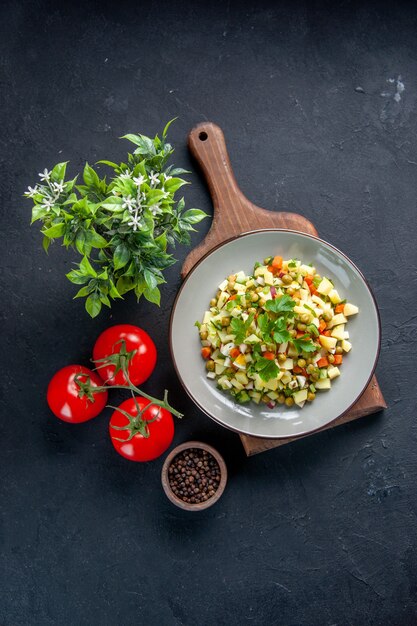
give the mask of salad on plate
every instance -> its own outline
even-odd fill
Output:
[[[331,279],[320,275],[315,268],[296,259],[285,260],[280,256],[264,258],[263,263],[256,262],[251,276],[242,271],[230,275],[222,281],[201,322],[196,322],[201,340],[201,355],[204,360],[208,378],[217,382],[218,388],[230,393],[238,403],[264,403],[272,409],[278,404],[303,407],[305,403],[314,401],[318,392],[330,389],[333,381],[340,376],[344,357],[352,347],[346,327],[349,317],[358,313],[358,307],[341,298]]]

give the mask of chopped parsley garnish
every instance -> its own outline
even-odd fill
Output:
[[[246,321],[241,320],[243,319],[234,318],[231,320],[231,324],[232,332],[235,336],[235,343],[239,344],[243,343],[246,337],[247,332],[254,318],[254,314],[251,314]]]
[[[272,330],[274,325],[274,321],[270,319],[267,313],[263,313],[258,316],[257,321],[260,330],[262,335],[262,339],[265,341],[270,341],[271,337]]]
[[[263,357],[259,357],[255,363],[254,366],[255,371],[258,372],[262,380],[266,382],[273,378],[276,378],[279,372],[279,368],[276,364],[275,361],[267,359]]]
[[[290,335],[287,329],[287,322],[284,316],[280,317],[276,320],[270,319],[267,313],[259,315],[257,321],[263,341],[267,343],[271,343],[271,337],[277,343],[281,344],[286,342],[290,339]]]
[[[292,342],[295,348],[297,349],[299,353],[304,352],[313,352],[317,350],[317,346],[311,341],[308,335],[304,335],[304,336],[297,339],[292,339]]]
[[[295,301],[289,296],[286,294],[271,300],[268,300],[265,304],[265,309],[271,312],[279,314],[288,313],[292,313],[295,305]]]
[[[279,344],[287,342],[290,338],[290,334],[287,329],[287,323],[285,318],[281,317],[274,323],[273,334],[274,341]]]

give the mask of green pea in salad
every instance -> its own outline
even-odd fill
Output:
[[[313,266],[304,264],[296,259],[284,260],[279,256],[265,258],[263,263],[256,262],[252,275],[246,275],[243,271],[230,275],[218,286],[218,290],[201,322],[197,322],[202,347],[201,354],[206,363],[207,377],[216,381],[218,388],[230,393],[238,403],[265,403],[270,409],[279,404],[302,407],[315,399],[318,391],[329,390],[334,379],[340,376],[340,368],[345,354],[350,352],[349,332],[345,329],[349,317],[358,313],[358,307],[342,299],[330,279],[319,275]]]

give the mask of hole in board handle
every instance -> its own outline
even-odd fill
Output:
[[[208,136],[206,132],[205,131],[201,131],[199,134],[199,139],[202,141],[206,141],[208,138]]]

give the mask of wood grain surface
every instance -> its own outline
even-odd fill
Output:
[[[266,228],[281,228],[294,230],[318,236],[316,228],[309,220],[296,213],[273,211],[266,210],[255,205],[243,195],[235,178],[227,151],[224,135],[220,127],[210,122],[203,122],[190,131],[188,141],[189,148],[205,175],[214,206],[212,225],[205,239],[189,253],[183,264],[181,274],[184,279],[196,263],[209,251],[226,240],[248,231]],[[387,408],[375,375],[361,397],[350,410],[320,430],[326,430]],[[301,437],[273,439],[264,439],[241,434],[240,437],[246,453],[249,456],[277,447],[309,435]]]

